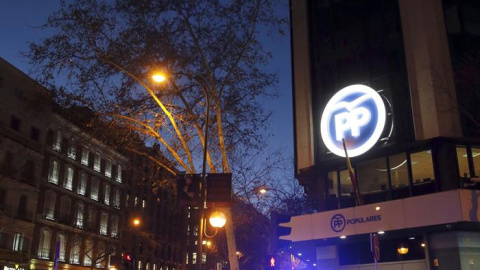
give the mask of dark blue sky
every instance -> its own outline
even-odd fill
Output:
[[[28,50],[27,41],[37,41],[49,34],[49,33],[36,28],[44,22],[49,14],[58,8],[60,0],[2,0],[0,3],[0,56],[28,75],[29,69],[26,59],[21,56],[19,52]],[[279,73],[280,80],[277,86],[281,98],[274,100],[265,102],[265,106],[273,111],[271,126],[274,137],[271,141],[270,147],[274,148],[279,147],[285,148],[288,154],[293,154],[293,117],[291,95],[291,80],[290,39],[288,34],[282,37],[272,37],[263,39],[268,51],[273,52],[273,58],[270,66],[271,70]],[[281,15],[288,16],[288,0],[283,0],[282,7],[277,10]],[[288,26],[284,29],[288,30]]]

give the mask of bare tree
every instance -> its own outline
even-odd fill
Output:
[[[44,28],[54,28],[57,33],[38,44],[32,43],[28,55],[40,74],[43,83],[52,87],[57,82],[58,102],[67,107],[75,104],[89,107],[102,120],[135,132],[148,144],[158,143],[165,160],[157,160],[157,164],[174,174],[173,166],[192,174],[199,169],[199,156],[205,142],[203,131],[204,125],[209,125],[211,133],[207,156],[210,172],[230,172],[228,153],[239,146],[259,150],[264,144],[261,134],[268,124],[269,113],[264,111],[258,99],[276,96],[273,86],[277,81],[276,75],[262,70],[271,55],[261,46],[259,39],[259,29],[280,31],[284,19],[276,17],[273,11],[276,1],[270,0],[212,1],[143,1],[123,0],[114,2],[104,1],[81,0],[69,4],[62,2],[61,9],[50,17]],[[156,70],[161,70],[168,74],[168,84],[155,86],[150,81],[150,75]],[[208,96],[211,113],[210,120],[205,117],[206,104],[204,94]],[[57,72],[69,80],[58,80]]]

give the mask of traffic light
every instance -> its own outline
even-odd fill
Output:
[[[280,214],[276,212],[272,212],[271,215],[270,241],[270,254],[276,254],[277,251],[287,249],[290,245],[291,240],[286,240],[280,239],[280,236],[290,235],[291,231],[291,227],[281,226],[279,224],[290,222],[291,217],[290,215]]]
[[[133,270],[134,266],[133,265],[133,260],[132,256],[128,253],[122,253],[122,259],[123,269],[121,270]]]
[[[274,270],[278,269],[277,264],[277,259],[275,255],[269,255],[265,257],[265,269],[268,270]]]

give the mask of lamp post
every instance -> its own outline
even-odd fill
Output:
[[[201,270],[202,266],[203,256],[203,240],[204,222],[203,222],[205,214],[206,186],[206,169],[207,149],[208,138],[209,116],[210,101],[208,93],[202,83],[200,83],[201,89],[205,98],[206,106],[206,114],[204,136],[203,154],[202,165],[202,175],[200,187],[199,192],[200,192],[199,219],[199,231],[198,235],[197,256],[197,269]],[[165,76],[160,74],[156,74],[152,76],[154,81],[158,82],[162,82],[166,80]],[[201,78],[206,83],[206,79],[199,75],[194,76],[187,74],[181,73],[181,74],[198,81],[197,78]]]

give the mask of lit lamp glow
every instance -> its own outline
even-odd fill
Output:
[[[166,80],[166,79],[165,75],[161,74],[154,74],[152,77],[152,79],[156,82],[162,82]]]
[[[226,221],[226,217],[224,213],[220,211],[216,211],[212,213],[209,219],[210,224],[214,227],[217,228],[221,228],[225,225]]]
[[[267,189],[263,187],[259,189],[259,193],[264,194],[267,192]]]
[[[141,222],[139,218],[135,218],[134,220],[133,218],[133,225],[135,226],[139,226]]]
[[[409,249],[405,247],[401,246],[403,247],[398,248],[397,251],[399,254],[404,255],[408,253]]]

